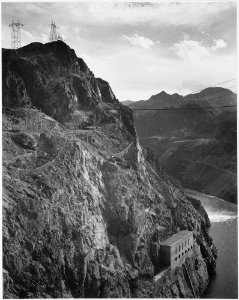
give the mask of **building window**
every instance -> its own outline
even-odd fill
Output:
[[[177,245],[175,248],[175,252],[177,255]]]
[[[177,261],[177,257],[176,256],[175,261]]]
[[[179,252],[180,250],[180,244],[179,246]]]
[[[179,259],[181,257],[179,254]]]
[[[185,248],[186,246],[186,239],[185,241]]]
[[[188,240],[188,246],[189,244],[189,238]]]
[[[182,244],[182,250],[183,248],[183,242]]]

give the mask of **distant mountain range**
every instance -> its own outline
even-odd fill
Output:
[[[185,187],[195,189],[210,194],[221,197],[232,202],[236,202],[237,192],[236,187],[236,110],[237,98],[236,94],[227,89],[219,87],[209,87],[198,93],[182,96],[178,94],[169,95],[164,91],[152,96],[147,100],[142,100],[127,104],[129,107],[134,110],[136,127],[142,145],[150,148],[157,157],[164,168],[172,175],[179,179]]]
[[[168,94],[164,91],[152,96],[148,100],[132,101],[130,100],[122,101],[122,104],[126,105],[133,109],[146,108],[175,108],[191,104],[194,104],[202,106],[211,106],[213,107],[225,105],[236,105],[236,94],[229,90],[224,88],[218,87],[210,87],[205,89],[198,93],[193,94],[189,94],[185,96],[180,95],[176,93],[172,94],[173,95]]]

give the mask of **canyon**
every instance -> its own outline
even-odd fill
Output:
[[[127,102],[128,107],[134,110],[135,119],[135,123],[141,146],[147,146],[159,160],[160,164],[169,174],[177,179],[184,187],[194,189],[201,192],[219,197],[233,203],[237,203],[237,115],[236,104],[237,106],[236,94],[227,89],[219,87],[211,87],[205,89],[200,92],[183,96],[176,94],[169,95],[165,92],[161,92],[144,101]]]
[[[61,41],[45,44],[33,43],[21,48],[16,51],[3,48],[2,55],[3,74],[2,79],[3,127],[3,268],[4,298],[48,298],[143,297],[180,297],[189,298],[202,296],[216,270],[217,251],[209,234],[210,221],[201,203],[187,195],[181,185],[164,171],[157,157],[148,149],[140,145],[139,138],[136,132],[132,110],[120,103],[107,82],[95,76],[82,59],[77,57],[73,49]],[[162,258],[160,254],[160,243],[176,233],[179,229],[193,231],[195,247],[192,256],[188,257],[185,262],[188,274],[182,266],[166,274],[158,281],[153,280],[162,268]]]

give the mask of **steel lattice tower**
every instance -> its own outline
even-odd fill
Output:
[[[13,21],[12,22],[9,26],[11,29],[11,48],[15,50],[16,50],[21,47],[21,27],[23,27],[23,23],[22,25],[19,21],[19,19],[17,23]]]
[[[56,41],[58,40],[57,27],[54,21],[52,21],[50,25],[50,32],[49,41],[51,42]]]

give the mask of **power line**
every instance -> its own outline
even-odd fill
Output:
[[[145,24],[149,23],[149,21],[144,21],[146,22],[143,22],[134,27],[129,30],[125,32],[124,31],[124,35],[125,35],[135,30]],[[95,50],[89,53],[92,54],[96,52],[100,49],[105,48],[109,48],[105,45],[101,46],[100,46],[94,49]],[[119,39],[119,37],[115,37],[114,39],[104,42],[108,44],[113,42]],[[158,17],[164,14],[161,14],[156,17]]]
[[[167,108],[132,108],[128,107],[132,110],[137,110],[137,111],[141,110],[146,111],[148,110],[151,111],[155,111],[172,110],[192,110],[207,109],[224,108],[238,107],[236,106],[238,105],[226,105],[222,106],[212,106],[196,107],[183,107]],[[193,104],[195,104],[194,102]]]
[[[208,109],[212,109],[219,108],[217,109],[224,108],[230,108],[237,107],[237,105],[223,105],[219,106],[211,106],[185,107],[186,106],[182,107],[166,108],[134,108],[128,107],[132,110],[135,110],[140,111],[138,110],[147,111],[154,111],[173,110],[195,110]],[[197,102],[182,103],[182,105],[190,105],[194,104],[198,105],[201,103],[196,103],[200,100],[196,99],[190,99],[190,101],[195,101]],[[229,93],[229,91],[225,93],[222,96],[217,98],[217,100],[224,97],[227,95],[233,93],[230,91]],[[210,101],[207,99],[201,99],[201,101]],[[215,95],[220,93],[221,92],[218,92],[212,95],[216,96]],[[230,86],[229,88],[236,86],[235,84],[234,86]],[[190,93],[189,95],[191,95]]]
[[[217,97],[217,101],[218,100],[225,97],[225,96],[230,95],[232,94],[230,93],[234,93],[233,92],[229,90],[230,91],[225,92],[224,94],[219,97]],[[227,87],[227,89],[229,89],[237,86],[238,85],[235,85]],[[218,94],[221,94],[221,92],[219,91],[215,93],[212,95],[215,96]],[[198,101],[197,97],[196,99],[190,99],[191,101],[195,101],[197,102]],[[210,101],[210,99],[202,99],[202,101]],[[189,95],[191,95],[190,93]],[[193,93],[192,95],[194,95]]]
[[[178,25],[178,23],[182,20],[184,20],[193,15],[194,15],[194,13],[200,12],[202,10],[208,6],[206,6],[196,11],[189,15],[184,18],[180,19],[179,21],[174,24],[168,26],[173,26]],[[212,20],[204,20],[197,24],[197,27],[202,24],[210,21]],[[161,30],[157,31],[150,36],[151,37],[155,36],[155,34],[157,34],[159,32],[164,31],[160,29]],[[220,15],[225,13],[225,11],[223,12],[221,12],[215,15],[214,18]],[[173,37],[175,36],[179,34],[177,34],[173,36]],[[180,31],[179,35],[181,33]]]
[[[177,23],[189,17],[195,13],[198,13],[196,12],[200,11],[206,7],[205,5],[204,7],[198,10],[198,9],[191,14],[187,16],[184,18],[179,19],[176,23],[164,26],[163,28],[171,27],[177,25]],[[124,33],[125,34],[127,34],[144,25],[145,24],[149,23],[149,21],[145,21],[132,28]],[[91,54],[96,52],[98,50],[102,48],[106,48],[108,46],[104,45],[102,46],[100,46],[94,49],[96,51],[91,52]],[[151,37],[155,35],[155,34],[159,32],[163,31],[165,30],[161,28],[161,29],[155,32],[151,35],[148,36]],[[115,38],[111,40],[106,42],[108,44],[113,42],[118,39],[120,38],[118,37]],[[163,13],[158,15],[157,17],[161,17],[160,16],[165,14],[165,12]],[[222,12],[214,16],[215,17],[225,12]],[[200,22],[199,24],[201,24]]]
[[[221,82],[216,84],[211,86],[211,84],[208,88],[217,86],[217,85],[233,81],[234,80],[238,78],[234,78],[223,82]],[[195,91],[194,91],[189,94],[183,97],[185,97],[190,96],[195,94],[196,93],[201,92],[203,89]],[[230,94],[231,94],[232,91],[227,91],[225,94],[220,97],[216,98],[218,99],[223,98],[225,95]],[[232,88],[238,85],[235,85],[227,87],[227,89],[228,89]],[[214,96],[221,93],[222,92],[217,92],[213,94]],[[198,101],[198,99],[190,99],[190,101]],[[207,99],[200,99],[203,101],[207,101]],[[135,109],[130,107],[132,110],[136,110],[136,109],[135,107]],[[189,104],[190,103],[185,103],[185,105]],[[145,102],[149,100],[149,99],[148,100],[144,100],[142,101],[146,101]],[[135,101],[136,104],[139,101]],[[141,109],[142,110],[148,110],[146,109]],[[154,109],[147,109],[149,110],[153,110]],[[195,104],[199,104],[197,103],[192,103]],[[137,109],[137,110],[141,110],[139,109]],[[225,88],[224,86],[223,88]],[[212,106],[211,108],[213,108]],[[169,107],[168,109],[170,109]]]
[[[180,19],[175,23],[174,24],[165,26],[159,30],[158,30],[147,37],[151,37],[151,38],[157,34],[158,33],[163,31],[166,32],[169,30],[164,31],[166,30],[163,29],[171,26],[176,26],[181,21],[186,19],[190,17],[196,13],[197,13],[205,8],[206,8],[206,6],[202,8],[193,12],[193,13],[188,15],[185,17]],[[164,43],[166,42],[173,39],[175,37],[181,34],[181,32],[178,33],[165,40],[159,41]],[[225,27],[225,26],[219,30],[213,32],[213,34],[219,32],[217,31],[221,31],[223,29],[231,27],[237,24],[229,24],[229,25]],[[211,20],[205,20],[197,24],[197,26],[201,24],[209,22]],[[141,49],[136,52],[139,53],[143,51],[145,51],[145,49]],[[221,12],[214,16],[215,17],[224,13],[225,12]],[[131,57],[135,56],[137,54],[133,53],[135,54],[128,56],[128,58]],[[162,53],[166,53],[168,50],[168,49],[164,52]],[[124,51],[120,53],[124,53]]]
[[[237,79],[237,77],[223,82],[217,83],[215,85],[211,85],[208,87],[215,87],[221,84],[223,84]],[[197,93],[202,91],[202,89],[200,90],[194,91],[189,94],[189,95]]]
[[[206,8],[206,6],[202,7],[204,8],[198,9],[192,13],[184,17],[179,19],[176,23],[164,26],[165,27],[161,28],[155,32],[148,36],[148,37],[152,37],[156,34],[160,32],[165,31],[164,28],[169,28],[167,27],[176,26],[179,22],[180,24],[180,21],[184,20],[190,17],[196,13],[197,13],[202,10]],[[137,52],[140,52],[146,49],[141,49]],[[181,33],[176,34],[178,35]],[[200,24],[203,22],[199,23]],[[166,31],[167,33],[167,30]]]
[[[222,95],[220,96],[222,97],[217,97],[217,100],[222,98],[226,96],[224,95],[231,95],[232,91],[227,91]],[[236,85],[231,85],[233,86],[226,87],[222,87],[220,88],[225,88],[229,89],[238,86]],[[221,94],[221,91],[219,91],[215,93],[212,95],[215,96],[218,94]],[[192,101],[198,101],[198,98],[194,98],[196,99],[189,99]],[[189,94],[184,97],[190,96],[192,96],[195,94]],[[206,101],[209,99],[202,99],[202,101]],[[209,88],[214,86],[210,86],[207,88]],[[205,89],[200,90],[202,91]],[[215,84],[214,87],[216,86]]]
[[[227,26],[222,27],[224,28],[220,28],[220,29],[213,32],[212,33],[214,34],[220,31],[221,33],[222,29],[223,29],[223,30],[227,28],[229,28],[235,25],[236,27],[236,23],[232,23],[234,24],[230,24]],[[176,36],[180,34],[181,33],[174,35],[168,39],[163,41],[164,42],[166,42],[170,40]],[[203,23],[208,21],[204,21],[198,24],[199,25]]]

